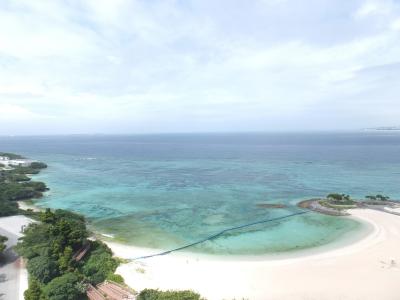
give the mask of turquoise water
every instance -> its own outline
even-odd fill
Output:
[[[300,200],[325,195],[330,192],[341,192],[360,197],[370,194],[383,193],[395,198],[400,198],[400,133],[364,132],[360,133],[214,134],[178,135],[96,136],[0,137],[0,150],[14,152],[47,162],[50,167],[39,175],[38,179],[45,181],[52,190],[36,204],[45,207],[70,209],[86,215],[96,230],[114,235],[117,240],[135,245],[165,249],[178,247],[205,237],[229,227],[280,216],[299,211],[295,204]],[[325,216],[317,214],[307,214],[271,224],[263,224],[236,231],[187,250],[221,254],[259,254],[297,250],[326,244],[360,229],[360,224],[350,219]],[[282,209],[261,208],[260,203],[279,203],[287,205]]]

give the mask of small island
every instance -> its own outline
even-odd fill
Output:
[[[332,193],[323,198],[316,198],[302,201],[298,203],[299,207],[312,210],[323,214],[335,216],[346,216],[350,215],[346,210],[357,208],[368,208],[382,211],[394,214],[400,214],[392,209],[399,207],[399,201],[391,201],[389,197],[381,194],[375,195],[369,195],[365,196],[365,199],[353,199],[347,194]]]

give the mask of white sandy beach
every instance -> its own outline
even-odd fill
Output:
[[[373,230],[365,237],[349,245],[342,246],[322,253],[302,254],[296,257],[277,259],[265,259],[243,258],[239,260],[226,258],[221,259],[217,257],[183,253],[176,253],[133,262],[128,264],[121,265],[117,271],[131,287],[139,291],[145,288],[174,289],[191,289],[198,292],[209,300],[220,299],[308,299],[328,300],[347,299],[396,300],[400,299],[400,217],[386,213],[367,209],[350,210],[353,217],[373,225]],[[108,243],[117,256],[128,258],[154,253],[154,250],[139,248],[113,243]]]
[[[21,215],[15,215],[17,216],[1,217],[0,220],[0,228],[19,238],[23,235],[21,231],[22,228],[28,225],[32,222],[34,222],[33,220],[25,216]]]
[[[391,212],[400,213],[400,209],[398,206],[397,208],[385,207],[385,211],[386,210]]]
[[[29,210],[30,209],[35,212],[45,211],[44,210],[44,209],[38,207],[32,204],[30,204],[26,201],[17,201],[19,209],[25,210]]]

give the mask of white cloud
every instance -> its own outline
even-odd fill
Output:
[[[10,104],[0,104],[0,117],[2,121],[16,120],[20,120],[27,121],[40,117],[38,115],[30,111],[29,110],[19,106]]]
[[[391,27],[393,30],[400,31],[400,18],[399,18],[395,20],[391,23]]]
[[[0,51],[4,54],[23,59],[47,57],[52,56],[70,57],[87,53],[93,50],[82,32],[75,32],[66,28],[61,24],[47,22],[43,20],[38,16],[30,14],[26,15],[20,15],[8,12],[0,12]]]
[[[374,93],[385,90],[388,75],[379,66],[396,64],[400,53],[399,6],[393,0],[366,1],[360,6],[347,2],[318,1],[311,6],[307,2],[294,4],[288,1],[269,0],[246,4],[208,1],[140,1],[136,0],[63,2],[59,1],[24,1],[0,3],[0,104],[8,113],[8,122],[25,115],[27,119],[37,118],[35,124],[28,127],[32,132],[43,130],[74,131],[85,130],[115,132],[122,130],[143,131],[151,124],[151,131],[230,130],[258,130],[278,128],[308,128],[316,114],[325,115],[326,122],[317,126],[336,127],[339,114],[332,114],[332,105],[350,107],[346,123],[340,122],[341,126],[351,128],[360,125],[351,122],[356,106],[369,118],[358,117],[367,124],[376,110],[379,121],[383,123],[394,121],[394,117],[382,118],[382,112],[378,113],[379,99],[367,97],[373,88]],[[395,107],[399,106],[397,100],[387,95],[385,101]],[[0,125],[6,120],[0,117]],[[399,94],[398,88],[392,94]]]
[[[391,15],[391,14],[396,8],[394,1],[390,0],[366,0],[362,6],[355,12],[354,16],[357,18],[362,18],[374,16],[381,16],[379,17],[386,16]]]
[[[44,88],[34,84],[20,82],[18,83],[4,84],[0,84],[0,96],[1,94],[10,95],[19,95],[28,94],[32,96],[36,96],[41,95],[44,93]]]

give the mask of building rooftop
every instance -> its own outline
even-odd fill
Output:
[[[124,286],[114,282],[110,281],[105,281],[105,282],[98,284],[96,288],[91,285],[90,284],[87,290],[87,295],[90,300],[132,300],[136,298],[132,291],[128,288]]]

